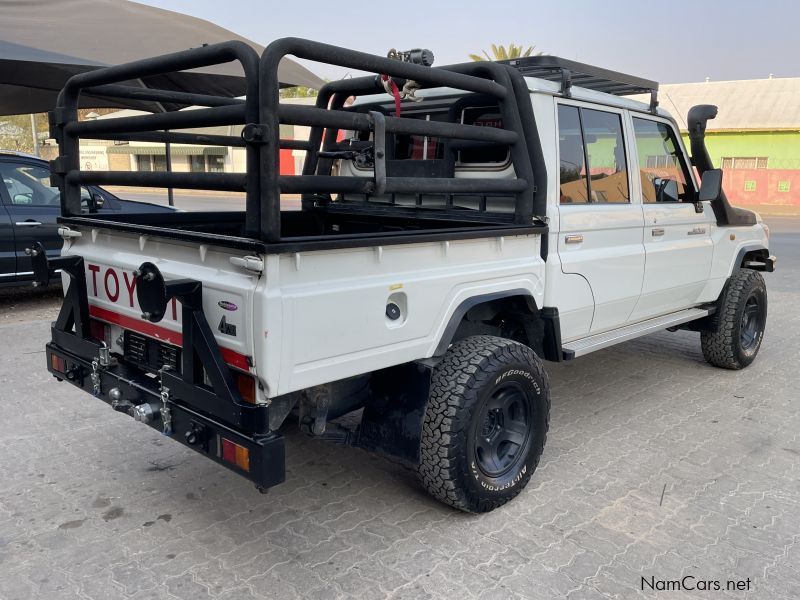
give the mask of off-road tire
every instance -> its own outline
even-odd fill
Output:
[[[434,371],[422,429],[418,472],[423,486],[432,496],[460,510],[477,513],[488,512],[508,502],[520,493],[536,469],[545,444],[550,410],[549,381],[540,359],[529,347],[507,339],[481,335],[463,339],[453,344]],[[505,460],[510,461],[507,472],[498,471],[497,477],[488,476],[481,468],[482,461],[489,461],[477,446],[489,440],[487,430],[487,410],[503,422],[502,412],[515,418],[508,418],[509,427],[519,428],[523,413],[527,414],[525,442],[517,445],[516,456],[513,450],[505,453]],[[514,398],[508,411],[490,407],[498,405],[498,397]],[[501,441],[498,447],[515,448],[513,443]],[[507,435],[522,435],[518,432]]]
[[[717,327],[712,331],[701,332],[701,342],[703,354],[706,361],[717,367],[737,370],[748,366],[755,358],[759,350],[763,337],[767,314],[767,292],[764,280],[760,273],[751,269],[742,268],[732,275],[722,294],[715,320]],[[744,343],[750,338],[746,334],[747,329],[745,311],[750,309],[754,302],[756,307],[755,337],[750,344]]]

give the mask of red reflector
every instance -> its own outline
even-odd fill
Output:
[[[222,458],[227,462],[235,464],[236,460],[236,447],[237,445],[229,440],[223,438],[221,439],[222,445]]]
[[[251,376],[243,373],[233,372],[236,382],[238,391],[245,402],[252,404],[256,403],[255,379]]]
[[[92,319],[90,321],[90,335],[95,339],[101,341],[106,341],[106,325],[99,321]]]
[[[237,444],[225,438],[220,438],[221,442],[223,460],[237,466],[245,471],[249,471],[249,451],[247,448]]]
[[[51,354],[51,365],[52,369],[58,372],[62,373],[66,373],[67,368],[66,367],[66,360],[54,354]]]

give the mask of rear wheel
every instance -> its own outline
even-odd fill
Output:
[[[423,486],[436,498],[459,509],[471,512],[487,512],[508,502],[524,488],[537,466],[544,447],[549,421],[549,382],[540,360],[530,348],[511,340],[490,336],[474,336],[454,343],[434,372],[421,438],[419,473]]]
[[[731,278],[723,293],[717,317],[718,326],[715,331],[701,333],[701,341],[704,357],[711,364],[718,367],[730,369],[740,369],[749,365],[755,358],[760,348],[765,328],[767,315],[767,293],[765,283],[760,273],[750,269],[740,269]]]

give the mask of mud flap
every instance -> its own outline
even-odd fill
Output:
[[[364,409],[355,445],[370,450],[397,458],[415,467],[418,465],[421,431],[429,393],[432,371],[431,367],[417,363],[408,363],[378,371],[373,374],[370,385],[370,398]]]

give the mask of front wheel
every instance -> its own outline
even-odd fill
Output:
[[[540,360],[530,348],[514,341],[492,336],[474,336],[455,342],[433,373],[430,393],[423,424],[418,471],[423,485],[434,497],[456,508],[470,512],[488,512],[510,501],[525,487],[537,466],[543,450],[549,423],[549,382]]]
[[[701,333],[701,341],[704,358],[711,364],[720,368],[741,369],[749,365],[755,359],[763,339],[767,315],[767,292],[764,280],[759,272],[742,268],[734,274],[723,292],[717,317],[718,326],[715,331]]]

